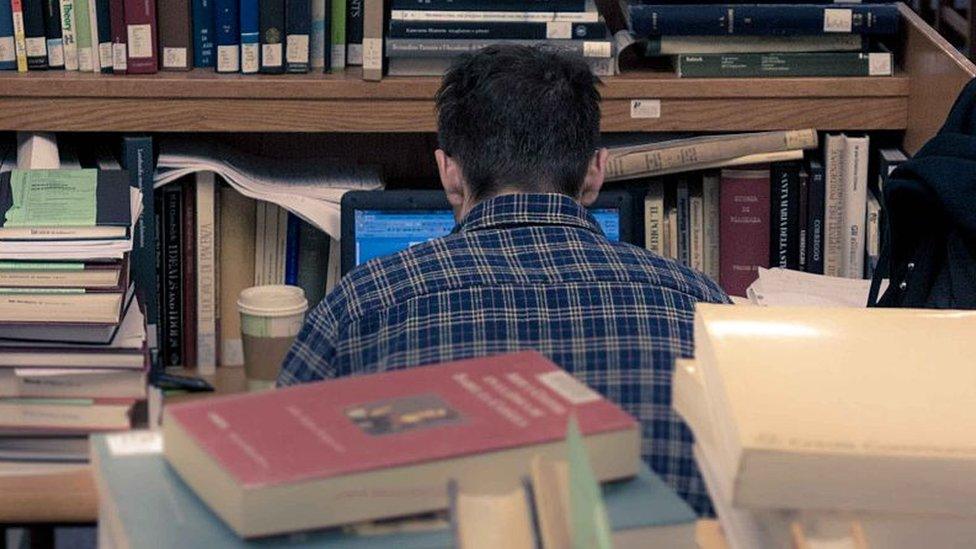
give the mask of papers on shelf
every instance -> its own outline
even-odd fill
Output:
[[[383,188],[378,168],[325,157],[310,157],[299,160],[256,156],[212,140],[180,138],[160,140],[160,151],[154,183],[157,188],[187,175],[202,171],[210,171],[220,176],[237,191],[248,197],[276,204],[292,212],[336,239],[340,233],[340,199],[347,190],[371,190]]]
[[[826,307],[866,307],[871,285],[871,280],[850,279],[820,275],[778,268],[770,269],[758,268],[759,277],[746,291],[751,304],[761,306],[803,306]],[[883,281],[879,294],[884,292],[888,281]]]

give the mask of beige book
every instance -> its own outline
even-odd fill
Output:
[[[838,277],[843,275],[844,226],[844,183],[846,179],[847,165],[846,136],[842,135],[826,135],[824,144],[825,178],[824,254],[824,275]]]
[[[719,253],[720,247],[719,235],[720,217],[720,181],[718,172],[704,173],[702,178],[704,255],[703,260],[703,272],[716,282],[720,282],[720,273]]]
[[[644,203],[645,213],[645,248],[662,256],[665,256],[664,227],[664,219],[665,215],[664,206],[664,195],[663,182],[659,180],[650,182]]]
[[[457,545],[458,549],[535,549],[535,528],[533,524],[530,496],[522,485],[494,493],[466,493],[452,484],[452,509],[455,518]]]
[[[220,364],[224,366],[243,365],[243,351],[240,330],[240,317],[237,307],[237,297],[243,289],[251,286],[254,280],[255,232],[255,201],[242,195],[228,186],[221,186],[220,191],[221,213],[219,235],[222,251],[219,255],[220,324]]]

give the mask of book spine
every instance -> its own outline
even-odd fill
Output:
[[[388,38],[423,39],[473,39],[488,40],[511,39],[534,40],[560,39],[591,40],[604,40],[608,38],[606,26],[601,23],[581,23],[559,22],[531,23],[501,22],[438,22],[416,21],[390,21]]]
[[[770,225],[770,178],[768,170],[723,170],[721,176],[720,219],[720,278],[722,286],[729,295],[745,296],[747,288],[757,278],[757,267],[768,267]]]
[[[94,72],[108,73],[112,73],[114,64],[114,54],[111,17],[111,0],[89,0],[91,6],[95,6],[95,13],[92,25],[97,28],[97,33],[98,39],[97,48],[99,64],[98,69]]]
[[[673,260],[677,260],[679,255],[678,248],[678,233],[677,208],[672,204],[666,209],[665,240],[666,257]]]
[[[709,172],[702,175],[703,213],[704,237],[704,273],[716,282],[720,282],[720,192],[720,180],[717,172]]]
[[[90,71],[100,74],[101,68],[99,54],[99,44],[97,10],[97,4],[98,0],[88,0],[87,3],[91,54],[92,58]]]
[[[207,68],[215,66],[214,52],[215,18],[213,0],[191,0],[193,48],[193,66],[199,68]]]
[[[28,70],[43,70],[48,68],[47,41],[44,14],[44,0],[22,0],[23,20]]]
[[[284,46],[283,42],[285,26],[284,0],[259,0],[259,21],[261,52],[260,59],[260,73],[282,73],[285,69],[283,57],[284,53]]]
[[[770,267],[791,268],[790,247],[791,243],[789,210],[790,202],[794,200],[795,191],[791,163],[775,163],[771,165],[770,218],[770,254],[769,263]]]
[[[764,132],[742,135],[727,139],[695,139],[645,150],[625,151],[618,153],[611,152],[606,171],[608,181],[645,176],[655,175],[661,172],[682,169],[693,169],[702,165],[759,153],[786,151],[816,148],[818,144],[818,137],[815,129],[791,131]]]
[[[450,11],[432,10],[395,10],[391,10],[390,19],[397,21],[449,21],[502,22],[540,23],[553,22],[594,23],[599,21],[599,13],[594,11],[545,12],[525,11],[472,11],[454,10]]]
[[[274,271],[272,277],[273,283],[278,284],[284,283],[286,277],[288,257],[287,256],[289,227],[288,216],[290,212],[279,206],[275,206],[275,212],[277,225],[276,232],[276,238],[273,244],[275,249],[274,256]]]
[[[825,174],[823,164],[817,160],[813,160],[808,165],[809,177],[807,199],[807,223],[806,256],[807,260],[806,271],[815,274],[824,274],[824,226],[825,204]]]
[[[325,290],[329,257],[330,239],[328,235],[310,224],[300,220],[298,243],[299,243],[297,285],[302,286],[311,308],[315,307],[325,295]]]
[[[59,9],[61,19],[62,39],[62,46],[64,58],[64,69],[74,71],[78,70],[78,49],[76,41],[75,28],[75,5],[74,0],[60,0]]]
[[[190,70],[192,66],[193,51],[194,47],[192,18],[191,11],[191,0],[171,0],[168,10],[160,11],[158,15],[159,55],[162,70]]]
[[[859,35],[836,34],[834,35],[799,36],[780,37],[776,36],[660,36],[648,38],[646,47],[643,52],[646,56],[662,56],[688,54],[720,54],[743,53],[794,52],[812,52],[863,51],[867,49],[867,38]]]
[[[136,73],[141,74],[156,73],[158,68],[158,61],[156,49],[158,30],[156,20],[156,5],[152,0],[124,0],[124,13],[126,25],[127,60],[127,73]]]
[[[824,272],[827,276],[840,277],[843,273],[842,265],[843,260],[844,187],[846,167],[846,137],[842,135],[828,135],[825,139],[825,205],[824,228]]]
[[[240,37],[241,47],[240,56],[241,72],[247,74],[258,73],[260,66],[259,12],[259,0],[240,0],[239,8],[240,16]]]
[[[17,72],[28,72],[28,66],[27,46],[24,22],[24,12],[21,0],[10,0],[12,13],[12,24],[15,47],[15,55]]]
[[[808,226],[807,228],[808,218],[809,174],[805,166],[800,168],[797,198],[798,205],[797,212],[798,238],[797,242],[798,252],[798,270],[806,272],[807,267],[807,261],[806,254],[807,248]]]
[[[864,277],[865,226],[867,197],[869,141],[867,137],[847,137],[847,169],[845,174],[844,199],[843,252],[842,267],[843,277],[859,279]]]
[[[689,218],[690,214],[689,202],[690,194],[688,182],[682,179],[677,185],[676,196],[677,232],[678,254],[677,259],[683,265],[690,266],[690,222]]]
[[[110,19],[112,50],[112,72],[115,74],[125,74],[127,71],[127,52],[124,7],[124,0],[110,0]]]
[[[326,0],[311,0],[311,19],[309,43],[309,65],[311,70],[319,72],[323,72],[325,68],[326,34]]]
[[[689,198],[689,214],[688,218],[689,224],[689,230],[690,266],[694,269],[700,272],[704,272],[704,239],[703,198],[701,194],[700,185],[696,184]]]
[[[363,64],[364,8],[363,4],[364,0],[346,0],[347,7],[346,18],[347,51],[346,58],[347,64],[353,66],[360,66]]]
[[[897,33],[900,16],[896,4],[864,4],[837,6],[788,4],[766,5],[752,5],[714,4],[688,6],[678,5],[653,5],[631,4],[629,10],[633,33],[640,37],[678,35],[773,35],[780,36],[829,34],[834,33],[870,35],[890,35]]]
[[[265,201],[258,201],[256,207],[254,233],[253,235],[255,252],[254,257],[254,276],[253,285],[266,285],[264,272],[265,256],[265,226],[266,212],[268,205]]]
[[[286,43],[285,47],[286,67],[286,72],[293,73],[308,73],[310,60],[311,6],[310,0],[286,0]]]
[[[154,160],[152,138],[147,136],[127,136],[122,138],[122,162],[129,175],[130,185],[142,191],[143,209],[136,227],[131,258],[131,275],[136,287],[146,318],[149,347],[154,350],[158,348],[158,342],[162,340],[157,332],[160,326],[156,260],[157,236],[156,227],[152,219],[155,209],[155,194],[153,190]]]
[[[755,53],[678,55],[678,76],[684,78],[778,77],[830,77],[853,76],[892,76],[892,53],[830,52],[819,52],[817,53]]]
[[[196,332],[197,324],[196,320],[197,306],[196,217],[196,182],[194,176],[182,180],[182,232],[181,236],[183,269],[182,288],[182,308],[183,322],[182,327],[186,332],[182,338],[183,350],[183,367],[194,368],[197,364],[196,345],[197,337]]]
[[[182,187],[178,182],[163,188],[162,197],[162,262],[163,266],[162,307],[164,316],[163,339],[161,343],[162,363],[168,367],[184,366],[183,353],[183,321],[181,313],[183,308],[182,285],[183,274],[182,269],[183,249],[181,241],[182,229]]]
[[[79,71],[84,72],[92,72],[94,64],[94,51],[92,43],[92,37],[89,2],[93,0],[74,0],[75,32],[75,37],[78,59]]]
[[[59,0],[43,0],[43,6],[47,53],[48,59],[48,67],[55,69],[64,69],[64,53]]]
[[[298,274],[301,244],[300,239],[300,230],[301,222],[299,218],[288,211],[287,216],[287,230],[286,239],[285,262],[284,283],[290,285],[296,285],[298,281]]]
[[[866,264],[866,278],[873,278],[880,259],[881,241],[881,208],[878,199],[872,194],[868,198],[866,212],[866,223],[865,254],[867,259]]]
[[[211,172],[202,172],[197,176],[196,185],[196,267],[197,271],[196,302],[196,362],[198,373],[206,375],[215,373],[217,361],[216,286],[217,282],[215,257],[216,249],[215,234],[216,218],[215,175]]]
[[[391,0],[391,8],[395,10],[472,11],[535,11],[548,12],[565,11],[570,12],[587,10],[585,0],[437,0]]]
[[[364,4],[363,66],[363,79],[369,81],[378,81],[382,79],[383,69],[384,12],[383,0],[363,0]]]
[[[239,4],[238,0],[214,0],[216,43],[216,73],[230,73],[239,72],[241,67],[240,59],[241,43]]]
[[[0,0],[0,70],[15,70],[17,67],[17,58],[14,33],[12,7],[11,2],[7,0]]]
[[[346,65],[346,0],[331,0],[332,9],[330,22],[331,26],[331,66],[334,70],[343,69]]]
[[[662,181],[656,180],[649,184],[648,191],[644,201],[645,213],[645,248],[663,257],[665,256],[664,228],[665,221],[664,202],[664,185]]]
[[[513,40],[471,39],[399,39],[387,39],[386,48],[386,55],[391,58],[400,57],[408,57],[412,58],[429,57],[440,58],[453,56],[459,54],[473,52],[493,44],[505,44],[531,46],[542,46],[552,49],[572,53],[576,53],[588,58],[612,58],[612,42],[607,40],[599,41],[573,40]]]

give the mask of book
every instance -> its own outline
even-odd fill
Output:
[[[184,178],[180,181],[182,186],[181,243],[181,293],[182,301],[181,306],[182,324],[180,329],[184,331],[181,340],[183,346],[182,357],[182,366],[188,368],[195,368],[197,360],[196,346],[197,342],[196,332],[197,324],[197,250],[196,221],[197,217],[196,196],[196,178],[200,172],[193,176]]]
[[[177,0],[170,2],[168,10],[162,10],[158,13],[159,57],[161,61],[160,68],[164,70],[190,70],[193,66],[193,50],[194,46],[191,5],[193,0]]]
[[[27,53],[27,47],[24,23],[24,12],[22,0],[10,0],[12,16],[12,23],[15,51],[16,66],[18,72],[28,72]]]
[[[807,260],[806,255],[808,231],[807,223],[809,216],[809,208],[808,204],[809,192],[809,173],[806,166],[801,165],[800,169],[797,201],[798,205],[797,215],[798,235],[798,271],[807,272]]]
[[[160,286],[161,324],[160,358],[164,366],[182,366],[184,362],[183,328],[184,322],[182,316],[183,308],[182,285],[183,271],[182,219],[183,211],[183,189],[181,184],[171,184],[162,188],[160,198],[161,212],[160,233],[161,267],[159,279]]]
[[[384,49],[383,44],[385,28],[385,13],[383,1],[373,0],[363,0],[364,4],[363,35],[363,79],[367,81],[378,81],[382,79],[384,68]]]
[[[867,198],[869,147],[869,138],[846,136],[846,164],[843,194],[844,202],[843,212],[841,273],[844,277],[862,279],[864,276],[865,227]]]
[[[799,269],[799,200],[800,168],[799,163],[775,163],[771,165],[770,178],[772,187],[770,191],[770,209],[769,266],[796,270]]]
[[[11,3],[7,1],[0,1],[0,70],[15,70],[17,67],[17,59],[15,42],[14,38],[13,17]]]
[[[112,74],[125,74],[127,71],[127,45],[126,30],[124,8],[124,0],[110,0],[109,4],[110,22],[110,32],[112,47]]]
[[[191,13],[193,44],[193,67],[202,68],[215,67],[215,25],[214,0],[191,0]]]
[[[706,412],[684,418],[698,439],[713,442],[708,458],[716,472],[713,484],[726,494],[725,502],[741,509],[809,509],[887,513],[940,514],[972,517],[975,489],[967,472],[975,468],[970,424],[976,410],[966,398],[975,379],[967,357],[976,352],[971,334],[976,328],[976,313],[917,311],[902,309],[782,307],[728,307],[698,304],[695,322],[695,364],[704,382],[693,398]],[[931,418],[954,418],[933,430]]]
[[[48,322],[46,318],[44,322],[0,322],[0,340],[11,340],[3,342],[8,345],[14,342],[26,342],[30,344],[50,343],[77,344],[90,344],[109,345],[120,331],[120,325],[117,319],[113,322],[84,323],[68,322]],[[134,297],[134,288],[130,285],[124,296],[124,306],[126,310],[133,305]]]
[[[720,283],[728,295],[745,296],[747,287],[757,278],[757,267],[769,267],[770,208],[770,173],[768,168],[754,169],[727,169],[721,171],[720,218]]]
[[[679,77],[686,78],[765,77],[828,77],[851,76],[891,76],[893,72],[892,54],[887,52],[819,52],[815,53],[799,52],[779,52],[775,53],[727,53],[705,54],[680,54],[677,59],[677,72]]]
[[[486,549],[498,547],[528,548],[535,547],[538,533],[536,528],[532,497],[535,492],[533,486],[519,484],[505,491],[499,490],[471,493],[459,490],[456,483],[452,481],[448,487],[453,530],[457,541],[457,546],[472,549]]]
[[[0,437],[0,460],[7,462],[50,463],[84,463],[88,461],[89,447],[87,437],[79,436],[46,436],[33,434],[24,436],[6,436]]]
[[[258,0],[240,0],[239,9],[240,25],[240,56],[241,72],[247,74],[258,73],[260,66],[260,44],[259,21],[259,5]]]
[[[907,155],[899,149],[895,148],[882,148],[878,150],[878,169],[879,173],[878,190],[883,192],[885,182],[887,181],[889,175],[901,164],[908,160]]]
[[[66,288],[115,289],[124,290],[127,286],[125,275],[129,264],[123,261],[77,262],[4,261],[0,261],[0,287]]]
[[[333,70],[343,69],[346,65],[346,0],[331,0],[331,4],[332,10],[330,15],[331,47],[330,65]]]
[[[575,12],[584,11],[588,5],[582,0],[460,0],[391,0],[391,6],[392,10],[405,10],[420,9],[438,11],[490,11],[494,10],[503,11],[524,11],[531,12],[538,11],[543,12],[558,11]]]
[[[127,175],[121,170],[89,170],[14,170],[0,175],[0,213],[4,214],[0,222],[0,240],[36,241],[41,240],[64,240],[127,239],[130,235],[131,213],[131,197]]]
[[[300,238],[300,228],[301,222],[299,218],[290,212],[287,214],[286,243],[284,273],[284,283],[288,285],[297,285],[301,243]]]
[[[703,260],[703,272],[716,282],[720,282],[720,180],[718,172],[704,172],[702,179],[704,255]]]
[[[235,0],[214,0],[215,18],[216,71],[220,73],[231,73],[240,71],[240,25],[239,2]]]
[[[78,70],[82,72],[93,72],[94,68],[96,51],[93,42],[91,13],[90,4],[93,0],[74,0],[73,4],[74,8],[74,26],[75,38],[78,60]]]
[[[148,333],[149,347],[153,350],[158,349],[160,320],[160,307],[158,287],[157,250],[159,239],[155,217],[156,206],[153,188],[153,177],[155,170],[152,138],[144,135],[128,135],[122,137],[121,143],[120,164],[127,170],[130,186],[141,190],[142,208],[133,241],[133,250],[131,256],[131,276],[144,307]]]
[[[825,196],[826,191],[825,182],[825,173],[823,163],[818,159],[811,159],[807,164],[807,169],[809,173],[809,178],[807,198],[807,225],[806,254],[807,262],[805,272],[817,274],[824,274]]]
[[[827,134],[824,140],[825,185],[824,246],[824,274],[836,277],[843,276],[844,224],[844,215],[845,201],[844,194],[847,168],[848,170],[846,143],[846,137],[842,134]]]
[[[613,181],[713,167],[713,163],[761,153],[812,149],[818,146],[817,132],[811,128],[806,130],[764,132],[703,136],[654,142],[646,144],[611,148],[606,170],[606,180]]]
[[[388,73],[392,76],[442,76],[454,61],[456,57],[422,58],[399,57],[388,59]],[[616,61],[612,58],[596,58],[590,57],[585,59],[591,70],[595,76],[612,76],[616,74],[615,69]]]
[[[877,198],[872,192],[867,196],[866,212],[865,235],[865,254],[866,258],[865,267],[865,278],[872,278],[878,267],[881,253],[881,208],[880,203]]]
[[[122,292],[87,290],[78,288],[0,288],[0,322],[16,324],[119,324],[124,302]]]
[[[364,11],[364,0],[346,0],[346,28],[347,48],[346,57],[347,65],[354,66],[361,66],[363,63],[363,33]]]
[[[900,18],[896,4],[875,3],[842,6],[807,4],[702,4],[693,6],[668,4],[630,4],[629,13],[632,31],[638,36],[697,35],[776,35],[780,36],[815,35],[834,33],[868,35],[872,36],[891,35],[897,32]]]
[[[64,69],[64,53],[62,31],[62,23],[60,11],[60,4],[59,0],[43,0],[43,8],[48,64],[49,68],[56,69]]]
[[[124,10],[126,26],[127,60],[127,73],[139,74],[154,73],[158,71],[158,61],[156,50],[158,32],[156,18],[156,8],[155,3],[149,0],[124,0]]]
[[[196,261],[196,358],[195,365],[201,375],[214,374],[217,362],[217,293],[216,232],[216,197],[215,178],[213,172],[198,172],[195,183]]]
[[[259,0],[258,6],[259,10],[260,54],[260,73],[281,73],[285,71],[284,58],[284,46],[283,42],[285,29],[285,0]]]
[[[695,181],[690,184],[689,189],[688,205],[689,211],[688,215],[689,235],[688,239],[689,243],[689,266],[694,269],[700,272],[704,272],[704,257],[705,253],[704,230],[704,208],[701,181]]]
[[[44,0],[22,0],[23,19],[28,70],[43,70],[49,67],[48,62],[46,28],[44,16]]]
[[[596,477],[602,481],[631,477],[639,471],[640,433],[631,417],[537,353],[525,352],[337,380],[279,390],[169,405],[164,412],[163,433],[165,458],[199,497],[239,536],[252,537],[443,509],[447,506],[446,484],[452,479],[464,484],[466,478],[492,483],[511,481],[529,473],[530,455],[556,457],[564,451],[563,436],[570,414],[578,419]],[[288,513],[275,512],[274,494],[286,487],[293,505]],[[331,444],[320,444],[307,436],[309,426],[328,433]],[[378,490],[388,496],[381,499],[355,496]],[[247,454],[240,444],[224,444],[231,437],[246,444]],[[263,466],[255,466],[254,457],[259,456]]]
[[[674,195],[672,194],[672,201],[666,200],[666,204],[670,203],[666,210],[665,217],[666,222],[665,229],[666,257],[675,260],[679,258],[678,243],[678,232],[677,209],[673,202]]]
[[[535,23],[493,21],[404,21],[392,20],[389,25],[388,38],[419,39],[442,39],[509,40],[513,39],[528,40],[570,39],[581,40],[605,40],[609,38],[606,26],[602,23],[539,22]]]
[[[285,29],[286,33],[285,48],[286,72],[293,73],[304,73],[309,71],[310,55],[311,11],[311,0],[285,0]]]
[[[311,0],[311,19],[309,43],[309,69],[318,72],[327,71],[326,64],[326,50],[329,49],[329,55],[331,63],[331,44],[326,47],[327,36],[331,37],[331,29],[328,25],[328,20],[331,15],[331,2],[327,0]],[[357,0],[361,8],[363,0]]]
[[[689,184],[687,180],[683,178],[678,181],[676,189],[676,213],[677,231],[674,235],[676,238],[678,252],[676,258],[683,266],[691,266],[690,256],[691,252],[690,233],[690,210],[689,199],[690,195]]]
[[[838,52],[843,51],[856,52],[865,50],[867,39],[859,34],[833,34],[827,35],[793,36],[753,36],[743,35],[695,36],[677,35],[648,37],[641,52],[648,56],[665,56],[687,54],[712,54],[794,52]]]
[[[330,237],[324,232],[304,221],[300,221],[298,242],[299,247],[296,284],[303,289],[311,311],[324,298],[330,252]]]
[[[78,51],[75,32],[76,23],[76,19],[74,0],[59,0],[59,11],[61,24],[62,44],[62,51],[64,58],[64,69],[74,71],[78,70]]]
[[[405,10],[393,9],[390,14],[391,20],[410,21],[468,21],[491,22],[553,22],[594,23],[599,21],[599,15],[597,11],[564,12],[518,11],[467,11],[457,10],[449,11],[419,10],[415,9]]]
[[[233,250],[234,253],[219,253],[220,277],[219,285],[220,295],[218,300],[221,320],[219,357],[221,366],[243,365],[243,351],[240,328],[240,317],[236,304],[240,292],[254,284],[255,228],[255,201],[242,195],[227,185],[221,185],[219,192],[221,215],[219,230],[221,245],[224,250]],[[319,281],[324,288],[324,279]],[[309,304],[313,302],[309,297]]]
[[[1,397],[0,402],[0,428],[38,429],[92,431],[120,430],[130,428],[132,408],[135,403],[134,399],[116,399],[104,398],[82,399],[57,399]]]
[[[89,0],[89,5],[93,12],[91,20],[93,30],[93,66],[93,72],[112,73],[114,64],[114,51],[111,22],[110,7],[110,0]],[[94,60],[95,53],[99,59],[96,64]]]
[[[493,44],[503,44],[533,46],[540,46],[560,51],[577,53],[585,57],[602,58],[612,58],[612,42],[608,40],[597,40],[591,41],[567,39],[518,40],[504,39],[444,38],[445,39],[426,38],[416,39],[412,38],[387,38],[386,43],[386,55],[391,58],[400,57],[428,57],[439,58],[455,56],[459,54],[473,52]]]
[[[664,189],[664,183],[659,180],[654,180],[649,183],[644,203],[645,209],[645,248],[662,256],[666,256],[664,233],[665,216]]]

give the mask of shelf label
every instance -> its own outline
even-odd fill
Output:
[[[892,73],[892,57],[890,53],[877,53],[868,53],[868,72],[870,76],[890,76]]]
[[[824,10],[824,32],[829,33],[852,33],[853,13],[851,9],[842,9],[828,8]]]
[[[155,47],[152,35],[152,26],[149,24],[141,24],[139,25],[128,25],[127,30],[127,41],[129,57],[136,59],[152,58]]]
[[[186,48],[178,47],[163,47],[163,60],[162,64],[163,68],[180,68],[178,69],[188,68],[188,57]]]
[[[631,101],[630,114],[631,118],[638,119],[656,119],[661,117],[661,101],[656,99],[635,99]]]
[[[572,22],[561,22],[546,22],[547,35],[547,39],[572,39]]]

